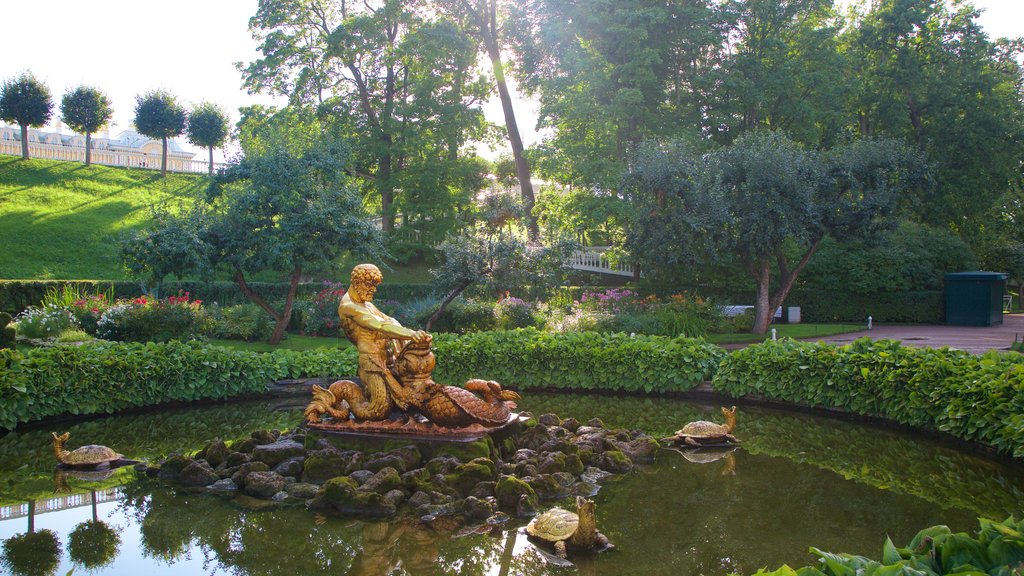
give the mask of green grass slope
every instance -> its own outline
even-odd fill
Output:
[[[0,156],[0,279],[88,279],[117,280],[127,278],[119,258],[118,238],[127,231],[151,221],[151,206],[165,203],[172,198],[189,196],[205,188],[204,178],[196,175],[170,174],[163,180],[156,171],[99,166],[86,167],[83,163],[40,160],[23,161],[14,156]]]

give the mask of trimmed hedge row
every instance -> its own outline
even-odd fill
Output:
[[[139,282],[129,281],[64,280],[40,281],[14,280],[0,280],[0,310],[15,314],[31,306],[39,306],[48,290],[73,285],[83,292],[92,293],[105,291],[113,286],[116,298],[135,298],[144,294],[143,286]],[[192,298],[227,306],[241,304],[249,302],[234,282],[226,281],[209,282],[191,281],[164,282],[161,296],[176,294],[180,291],[190,293]],[[377,295],[378,300],[390,300],[405,301],[431,296],[433,289],[432,284],[401,284],[385,283],[378,288]],[[250,286],[257,293],[272,301],[284,299],[290,286],[286,283],[250,282]],[[324,288],[324,283],[311,282],[299,284],[298,296],[309,296]]]
[[[23,354],[10,350],[0,350],[0,428],[12,429],[18,424],[58,415],[108,414],[124,409],[178,401],[185,402],[267,392],[269,383],[281,378],[312,377],[355,373],[356,350],[317,350],[308,352],[278,351],[268,354],[232,350],[194,341],[185,343],[173,341],[159,344],[115,343],[98,343],[72,347],[37,348]]]
[[[194,341],[144,344],[103,342],[74,347],[38,348],[28,352],[0,351],[0,428],[13,429],[17,424],[64,414],[106,414],[129,408],[178,401],[191,401],[263,393],[273,380],[304,377],[338,377],[357,373],[357,351],[353,348],[304,351],[279,350],[266,354],[233,350]],[[710,377],[725,351],[701,340],[587,333],[559,335],[545,334],[532,330],[473,334],[461,337],[441,335],[434,344],[439,366],[434,376],[441,382],[455,385],[473,377],[495,379],[514,388],[552,387],[585,390],[610,390],[658,392],[689,389]]]
[[[504,385],[517,389],[548,388],[588,391],[619,391],[657,393],[669,391],[685,391],[710,378],[719,362],[727,355],[724,350],[701,339],[597,333],[546,333],[531,328],[511,331],[473,333],[457,337],[442,335],[434,341],[437,359],[436,380],[449,384],[460,383],[472,377],[499,381]]]
[[[979,356],[956,350],[901,347],[896,341],[861,338],[848,346],[836,347],[828,344],[800,342],[791,340],[770,341],[733,352],[719,367],[712,384],[716,390],[733,396],[758,395],[772,399],[881,417],[915,427],[945,431],[965,440],[981,442],[1015,457],[1024,456],[1024,355],[993,352]]]
[[[921,291],[915,292],[881,293],[866,295],[847,293],[808,291],[795,291],[787,299],[787,306],[801,306],[802,321],[814,323],[847,322],[865,322],[867,317],[871,316],[875,322],[893,322],[939,324],[944,323],[945,303],[943,291]]]
[[[945,431],[963,439],[984,443],[1015,457],[1024,457],[1024,355],[992,353],[980,357],[956,350],[906,348],[893,341],[861,339],[845,347],[785,340],[754,345],[730,354],[700,339],[589,333],[550,334],[530,329],[469,334],[464,336],[440,335],[434,342],[438,362],[435,377],[439,382],[456,385],[472,377],[496,380],[514,389],[551,388],[583,391],[615,391],[655,393],[685,391],[710,378],[716,390],[732,396],[756,395],[771,399],[881,417],[915,427]],[[283,378],[344,376],[356,373],[357,354],[354,348],[302,351],[279,350],[268,354],[231,350],[198,342],[160,344],[98,343],[81,346],[34,349],[24,354],[11,350],[0,350],[0,429],[60,414],[99,414],[165,402],[223,398],[266,391],[270,382]]]

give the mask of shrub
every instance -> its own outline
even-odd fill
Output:
[[[107,340],[142,342],[166,342],[172,340],[184,341],[201,338],[212,329],[212,320],[202,307],[200,300],[191,300],[188,292],[179,295],[155,300],[144,296],[131,300],[120,301],[106,310],[97,323],[97,337]]]
[[[79,327],[73,314],[68,310],[63,308],[49,307],[44,308],[32,307],[27,309],[14,318],[18,332],[26,337],[39,339],[54,338],[64,331],[70,329],[74,329]]]
[[[114,301],[110,295],[106,294],[95,294],[89,296],[77,299],[65,306],[75,317],[80,327],[86,332],[91,335],[96,335],[98,328],[98,322],[105,312],[113,305]]]
[[[62,332],[56,337],[55,341],[59,343],[85,342],[94,339],[88,333],[83,330],[74,329],[70,329]]]
[[[300,333],[304,335],[317,336],[334,336],[338,334],[339,325],[338,309],[341,297],[347,292],[342,284],[325,281],[324,287],[309,298],[300,299],[295,302],[295,309],[298,319]]]
[[[525,328],[535,325],[534,312],[533,306],[526,302],[518,298],[512,297],[506,297],[499,301],[495,306],[494,312],[496,328],[500,330],[508,330],[518,328]]]
[[[497,322],[494,305],[488,302],[471,298],[458,298],[451,303],[432,326],[432,331],[439,333],[452,333],[463,334],[491,330],[495,328]],[[434,305],[417,309],[416,315],[413,319],[412,326],[425,326],[427,321],[437,310],[439,302]]]
[[[13,319],[11,315],[5,312],[0,312],[0,349],[12,349],[16,347],[16,328],[9,325]]]
[[[252,341],[265,340],[269,337],[273,329],[272,317],[264,310],[255,304],[242,304],[223,308],[216,306],[209,307],[213,322],[213,334],[219,338]]]

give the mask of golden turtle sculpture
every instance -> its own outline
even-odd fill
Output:
[[[596,507],[593,501],[577,496],[577,514],[561,508],[553,508],[535,517],[526,528],[528,535],[540,540],[553,543],[556,554],[563,559],[567,558],[568,549],[600,552],[614,548],[607,538],[596,529]]]
[[[70,433],[66,432],[58,437],[57,433],[52,433],[54,453],[61,466],[73,468],[96,468],[113,465],[121,461],[125,461],[124,456],[105,446],[97,445],[86,445],[69,452],[64,447],[64,443],[70,438]]]
[[[662,439],[664,441],[696,448],[716,446],[724,446],[741,442],[732,434],[736,424],[735,405],[729,409],[722,407],[721,411],[727,423],[722,424],[706,421],[700,421],[690,422],[670,437]]]

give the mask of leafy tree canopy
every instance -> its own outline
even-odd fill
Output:
[[[19,76],[6,80],[0,88],[0,118],[7,122],[19,124],[21,131],[22,159],[29,159],[28,138],[28,128],[44,126],[52,116],[53,104],[49,89],[30,72],[26,71]]]
[[[87,86],[81,86],[65,94],[62,99],[61,108],[62,120],[75,131],[86,134],[86,165],[91,165],[91,135],[105,126],[113,115],[113,111],[109,98],[99,89]]]

